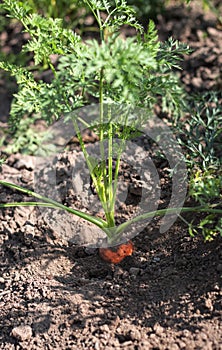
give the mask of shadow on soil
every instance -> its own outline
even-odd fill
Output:
[[[60,322],[65,318],[72,330],[83,329],[90,324],[106,324],[111,325],[124,319],[129,319],[132,324],[152,328],[157,323],[164,328],[171,327],[178,330],[188,329],[192,332],[201,328],[200,323],[202,319],[212,319],[220,315],[220,273],[217,269],[220,262],[221,238],[209,243],[205,243],[199,238],[193,239],[177,232],[177,228],[175,224],[171,231],[161,236],[156,229],[152,229],[148,236],[145,232],[135,238],[135,251],[133,256],[126,258],[120,265],[112,266],[100,260],[97,254],[88,255],[83,248],[56,246],[52,243],[36,240],[24,244],[24,235],[20,233],[11,235],[1,248],[3,255],[2,267],[10,276],[11,271],[18,271],[23,267],[28,267],[31,262],[37,262],[44,257],[46,265],[42,264],[42,271],[48,269],[51,263],[57,264],[57,260],[63,256],[71,265],[71,270],[58,273],[39,278],[38,271],[33,273],[30,279],[26,279],[15,273],[9,284],[9,293],[18,294],[17,301],[19,305],[14,306],[14,300],[11,307],[6,307],[1,317],[2,329],[2,340],[13,343],[17,342],[9,335],[13,324],[31,323],[34,334],[43,334],[49,330],[52,324],[56,324],[61,328],[67,326]]]

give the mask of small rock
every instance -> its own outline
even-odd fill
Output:
[[[215,28],[211,27],[210,26],[207,30],[210,35],[213,36],[218,36],[218,32],[220,32]]]
[[[184,329],[182,332],[183,336],[185,337],[189,337],[190,335],[190,333],[188,329]]]
[[[16,327],[12,329],[11,335],[15,338],[21,341],[24,341],[30,339],[32,336],[32,328],[30,326],[26,325],[23,325]]]
[[[72,180],[73,190],[74,188],[75,194],[78,194],[82,192],[83,188],[83,181],[81,176],[80,173],[77,173],[73,179]]]
[[[130,336],[131,340],[136,340],[140,341],[141,339],[141,334],[139,330],[135,329],[134,329],[130,331]]]
[[[20,279],[20,273],[17,271],[15,271],[14,274],[14,279],[13,277],[14,282],[18,282]]]
[[[26,155],[28,156],[22,156],[24,157],[20,159],[16,162],[15,167],[16,168],[20,170],[22,169],[26,169],[33,170],[34,168],[34,162],[33,157]]]
[[[213,311],[214,308],[212,303],[211,299],[207,299],[206,298],[205,303],[206,308],[207,308],[211,311]]]
[[[215,283],[213,287],[214,290],[216,291],[220,291],[220,287],[218,283]]]
[[[152,339],[156,339],[156,335],[157,334],[153,333],[151,334],[150,334],[149,338]]]
[[[184,349],[182,348],[186,349],[186,343],[181,340],[178,340],[177,343],[179,347],[179,349]]]
[[[140,273],[140,269],[135,267],[131,267],[129,270],[129,272],[132,276],[136,276]]]
[[[2,277],[0,277],[0,282],[1,284],[5,283],[5,279]]]
[[[170,347],[171,350],[179,350],[180,349],[178,345],[175,343],[176,344],[171,344]]]
[[[99,350],[100,348],[100,346],[99,341],[96,341],[95,345],[94,343],[94,348],[95,350]]]
[[[164,328],[160,325],[157,323],[156,323],[153,328],[154,332],[158,335],[162,335],[160,334],[164,333]]]
[[[153,260],[153,262],[160,262],[161,259],[158,257],[154,257]]]
[[[193,77],[192,79],[192,83],[194,86],[194,87],[198,88],[202,87],[203,83],[202,79],[198,77]]]
[[[105,324],[101,326],[100,329],[102,332],[108,332],[106,333],[110,332],[110,330],[107,324]]]

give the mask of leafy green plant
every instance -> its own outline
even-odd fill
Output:
[[[185,150],[189,179],[189,189],[188,196],[197,203],[204,206],[208,203],[220,203],[222,196],[222,177],[221,168],[222,164],[221,149],[222,125],[221,92],[209,92],[195,96],[189,104],[188,116],[186,120],[176,120],[175,125],[176,131],[179,136],[178,141]],[[198,226],[206,239],[211,239],[220,232],[221,235],[221,220],[218,215],[212,214],[200,220]],[[190,233],[194,234],[198,232],[192,223],[190,225]]]
[[[11,126],[16,130],[25,116],[29,118],[34,116],[45,119],[49,123],[58,119],[65,114],[67,119],[72,121],[77,136],[84,155],[94,185],[104,212],[104,219],[76,210],[29,190],[2,180],[0,184],[20,191],[38,199],[38,202],[21,202],[0,204],[4,208],[14,206],[35,206],[55,208],[64,210],[80,217],[96,225],[106,233],[109,244],[117,243],[122,234],[130,225],[149,218],[155,214],[160,216],[172,213],[194,211],[222,214],[222,210],[207,204],[192,208],[174,208],[158,210],[154,212],[144,213],[117,226],[115,218],[115,207],[118,178],[121,156],[127,140],[131,138],[140,125],[144,124],[153,112],[156,103],[162,101],[163,110],[178,114],[184,106],[182,102],[183,91],[172,69],[178,67],[181,56],[189,51],[187,46],[171,39],[162,44],[158,40],[157,34],[154,23],[150,21],[147,33],[137,21],[133,9],[123,0],[115,0],[115,6],[111,6],[110,1],[84,0],[85,5],[89,8],[98,24],[100,35],[100,41],[92,39],[85,42],[76,34],[70,30],[63,28],[62,23],[59,19],[44,18],[37,14],[30,14],[27,6],[16,1],[4,0],[3,6],[12,16],[21,21],[25,29],[30,35],[30,39],[23,49],[33,52],[35,65],[44,65],[46,61],[54,76],[51,83],[36,80],[34,76],[27,68],[0,62],[0,67],[10,72],[17,80],[20,90],[15,94],[11,112]],[[92,125],[85,123],[85,127],[92,128],[96,132],[100,141],[100,161],[89,155],[85,146],[79,125],[83,121],[75,111],[80,107],[88,105],[93,101],[99,102],[99,111],[98,122]],[[123,40],[120,35],[122,26],[132,26],[137,32],[136,36]],[[130,111],[135,107],[146,108],[146,117],[138,115],[136,119]],[[120,106],[118,110],[118,120],[112,114],[112,109],[105,109],[106,105]],[[51,57],[58,54],[58,65],[54,65]],[[106,141],[108,145],[108,156],[106,160],[104,145]],[[117,135],[120,141],[117,145],[114,139]]]
[[[200,168],[203,172],[210,168],[219,169],[222,161],[220,153],[220,149],[222,132],[222,114],[221,101],[222,97],[221,92],[213,92],[208,92],[201,95],[192,96],[189,102],[187,111],[188,116],[184,121],[184,118],[178,120],[174,118],[175,127],[177,132],[180,136],[179,141],[181,145],[186,148],[187,162],[189,169],[196,169]]]
[[[88,40],[86,44],[79,36],[71,31],[62,27],[62,21],[58,19],[47,19],[35,14],[30,14],[27,6],[15,1],[5,0],[2,6],[10,12],[10,16],[21,21],[25,29],[31,36],[31,40],[24,46],[23,51],[33,51],[35,64],[40,67],[46,64],[51,68],[54,78],[51,84],[45,83],[41,80],[37,81],[29,69],[8,64],[7,62],[0,62],[0,68],[7,70],[15,77],[19,86],[19,91],[14,96],[10,114],[10,125],[15,131],[19,126],[19,121],[25,116],[30,116],[34,114],[40,118],[50,122],[58,118],[63,114],[89,103],[90,99],[99,98],[100,82],[99,72],[105,71],[106,79],[101,79],[103,92],[101,97],[107,96],[115,102],[131,102],[151,109],[158,97],[162,95],[164,106],[177,113],[180,108],[180,103],[183,99],[183,93],[177,78],[172,74],[171,69],[178,64],[179,57],[188,50],[186,46],[171,39],[162,45],[157,40],[157,36],[152,21],[148,33],[143,33],[143,29],[135,20],[133,10],[127,6],[125,1],[117,1],[114,9],[109,7],[109,2],[101,3],[95,2],[93,10],[96,18],[98,11],[103,12],[108,10],[108,15],[105,20],[97,18],[102,40],[101,46],[96,40]],[[124,42],[117,34],[122,25],[131,25],[139,31],[138,37],[128,38]],[[52,55],[59,55],[59,60],[57,71],[52,61]],[[85,4],[91,8],[91,4],[86,1]],[[105,41],[107,32],[111,33]],[[138,47],[138,55],[135,53]]]
[[[2,139],[2,146],[4,143],[8,145],[3,148],[6,153],[12,154],[20,152],[24,154],[32,154],[36,153],[40,146],[42,147],[42,143],[45,138],[49,137],[47,130],[40,132],[35,124],[35,116],[27,118],[23,118],[20,122],[19,127],[14,134],[13,140],[11,137],[10,131],[6,131]],[[6,140],[9,139],[9,141]]]
[[[193,173],[192,173],[189,184],[189,196],[199,203],[203,206],[210,202],[212,206],[213,205],[221,202],[222,196],[222,175],[221,170],[210,169],[203,171],[199,170]],[[218,234],[222,235],[221,223],[221,215],[215,214],[217,213],[212,213],[203,218],[200,218],[199,222],[196,228],[193,222],[189,223],[189,231],[192,236],[195,234],[199,233],[198,230],[202,232],[203,235],[206,240],[210,240],[214,238]]]

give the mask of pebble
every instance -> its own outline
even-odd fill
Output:
[[[160,262],[161,259],[158,257],[154,257],[153,260],[153,262]]]
[[[216,36],[220,33],[219,32],[216,28],[210,27],[208,27],[207,32],[212,36]]]
[[[22,326],[18,326],[12,329],[11,334],[13,337],[21,341],[24,341],[30,339],[32,336],[32,328],[30,326],[26,325],[20,325]]]
[[[100,329],[101,331],[106,332],[108,332],[106,333],[110,332],[110,330],[107,324],[105,324],[101,326]]]
[[[0,277],[0,283],[3,283],[1,284],[5,283],[5,279],[2,277]]]
[[[220,291],[220,287],[218,283],[215,283],[213,287],[214,290],[216,291]]]
[[[94,343],[94,348],[95,350],[99,350],[100,348],[100,346],[99,341],[96,341],[95,345]]]
[[[176,344],[171,344],[170,347],[171,350],[179,350],[180,349],[178,345],[175,343]]]
[[[15,165],[16,168],[20,170],[22,169],[26,169],[33,170],[34,168],[34,162],[33,157],[29,156],[23,156],[23,158],[19,159]]]
[[[130,336],[131,340],[135,340],[140,341],[142,337],[141,338],[141,334],[140,331],[136,329],[132,329],[130,332]]]
[[[160,326],[157,322],[153,327],[154,332],[158,335],[160,335],[164,333],[164,329],[161,325]]]
[[[213,311],[214,307],[212,303],[211,299],[207,299],[206,298],[205,303],[206,308],[207,308],[211,311]]]
[[[81,176],[78,172],[75,176],[76,177],[72,179],[72,182],[73,188],[75,192],[75,194],[80,194],[82,192],[83,188],[83,181]]]
[[[177,343],[179,347],[179,349],[183,349],[184,348],[185,350],[186,346],[186,343],[181,340],[178,340]]]

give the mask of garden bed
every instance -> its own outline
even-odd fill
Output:
[[[97,250],[80,247],[68,242],[49,227],[39,214],[38,209],[28,208],[10,209],[0,210],[0,345],[0,349],[102,349],[137,349],[141,350],[154,349],[212,349],[219,350],[222,346],[222,329],[221,312],[222,244],[220,236],[206,244],[201,236],[190,237],[186,226],[179,220],[164,234],[159,233],[159,220],[154,219],[144,231],[132,240],[136,251],[117,265],[112,265],[101,260]],[[185,59],[181,79],[189,92],[217,90],[222,88],[222,33],[220,25],[210,11],[203,12],[199,7],[189,10],[184,7],[171,7],[158,20],[159,36],[161,40],[170,35],[189,44],[195,51]],[[32,188],[34,166],[32,157],[17,154],[9,157],[1,172],[0,177],[27,187]],[[11,100],[2,82],[1,89],[2,93],[0,114],[2,127],[7,125],[7,110]],[[0,194],[1,202],[24,199],[23,195],[4,188]],[[162,191],[162,204],[168,203],[168,183]],[[160,163],[159,172],[163,171]]]

